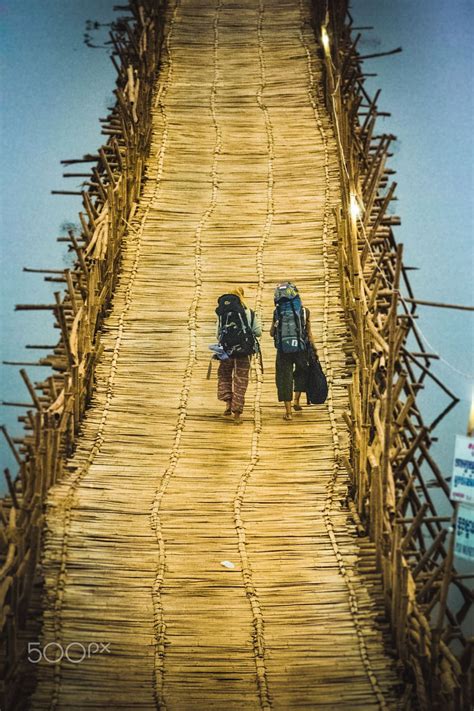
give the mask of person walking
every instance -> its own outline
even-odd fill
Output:
[[[224,416],[229,417],[233,416],[234,424],[241,424],[250,369],[251,356],[259,351],[259,344],[257,339],[262,335],[261,323],[257,314],[246,305],[244,298],[244,291],[242,287],[238,287],[234,290],[221,296],[218,300],[218,305],[216,309],[217,319],[217,336],[220,349],[219,358],[217,395],[218,399],[226,403]]]
[[[294,411],[301,411],[302,407],[300,403],[301,393],[306,391],[308,374],[308,348],[312,347],[316,352],[311,328],[310,313],[309,309],[303,307],[297,287],[292,282],[282,282],[276,286],[274,294],[275,308],[270,333],[274,340],[276,351],[276,383],[279,402],[284,402],[285,412],[283,419],[292,420],[292,403]]]

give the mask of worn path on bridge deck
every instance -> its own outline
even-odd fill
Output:
[[[44,562],[49,608],[45,616],[45,643],[109,641],[111,650],[74,665],[66,660],[42,666],[33,708],[84,709],[120,708],[186,710],[318,709],[397,708],[394,665],[384,650],[371,578],[362,576],[356,562],[365,559],[344,501],[348,481],[337,459],[349,446],[342,413],[348,407],[346,355],[349,347],[341,313],[333,209],[340,199],[335,141],[321,97],[321,72],[307,6],[295,0],[182,1],[168,9],[165,48],[153,115],[154,133],[144,192],[131,224],[114,304],[102,338],[104,349],[97,372],[97,387],[67,479],[51,490]],[[320,357],[331,383],[329,401],[285,422],[274,391],[274,349],[268,334],[272,311],[273,285],[284,277],[295,280],[311,313]],[[207,381],[208,345],[214,341],[214,310],[219,293],[243,284],[250,304],[261,311],[266,333],[262,339],[265,367],[263,379],[254,371],[241,428],[224,419],[216,395],[216,373]]]

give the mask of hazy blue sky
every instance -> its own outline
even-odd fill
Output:
[[[22,274],[22,266],[60,268],[65,264],[64,245],[55,243],[63,221],[76,221],[81,200],[49,195],[53,188],[76,189],[80,181],[63,180],[59,160],[93,152],[101,141],[98,118],[105,115],[114,87],[115,71],[105,52],[86,48],[82,41],[86,19],[111,20],[114,0],[18,0],[0,3],[2,52],[1,87],[2,92],[1,248],[2,282],[0,292],[1,359],[30,360],[39,352],[23,350],[26,343],[54,343],[57,339],[49,313],[13,313],[15,303],[49,301],[53,290],[43,283],[41,276]],[[473,82],[472,30],[474,3],[470,0],[431,0],[430,4],[413,0],[354,0],[352,10],[356,25],[374,25],[375,29],[365,33],[360,49],[364,54],[403,45],[403,54],[367,61],[365,67],[380,74],[368,84],[372,91],[381,86],[380,106],[393,114],[378,127],[399,135],[392,164],[397,171],[398,195],[397,211],[404,223],[395,233],[404,246],[406,263],[421,268],[411,274],[417,297],[474,304],[472,228],[473,216],[472,146]],[[434,349],[460,371],[473,372],[474,317],[468,313],[423,308],[419,323]],[[439,362],[434,369],[463,400],[440,431],[436,454],[446,472],[450,470],[455,432],[465,433],[473,383]],[[0,366],[1,399],[28,401],[29,397],[15,367]],[[426,399],[427,411],[434,412],[445,400],[431,390]],[[4,408],[2,419],[13,431],[18,410]],[[1,464],[13,466],[2,440]],[[45,375],[44,369],[30,369],[36,380]]]

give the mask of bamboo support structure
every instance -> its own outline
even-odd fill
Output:
[[[348,67],[360,66],[362,60],[351,39],[351,20],[345,2],[329,2],[329,22],[315,8],[313,16],[317,35],[325,25],[331,44],[323,49],[328,87],[327,101],[339,140],[339,153],[343,176],[347,181],[342,212],[350,215],[349,193],[354,194],[363,211],[360,217],[353,218],[353,230],[339,230],[342,254],[360,253],[369,308],[358,315],[357,336],[354,346],[357,357],[351,400],[353,429],[350,471],[366,471],[368,482],[364,487],[356,480],[355,491],[358,508],[376,546],[378,568],[383,571],[387,603],[399,655],[412,675],[421,709],[465,709],[470,705],[471,684],[462,684],[459,663],[447,645],[438,643],[455,629],[455,638],[462,643],[466,659],[472,657],[472,640],[465,636],[460,625],[472,603],[473,593],[464,588],[457,604],[448,597],[448,588],[456,588],[458,578],[453,563],[451,534],[448,549],[444,545],[450,516],[429,515],[436,510],[425,483],[430,469],[443,495],[443,505],[450,510],[449,488],[429,452],[433,429],[446,412],[440,414],[429,428],[425,427],[416,402],[416,394],[425,376],[431,377],[450,397],[447,413],[458,400],[430,370],[431,360],[437,356],[426,352],[412,321],[402,319],[418,305],[472,310],[472,307],[419,300],[413,296],[391,227],[386,230],[383,214],[393,196],[394,186],[386,193],[382,173],[391,137],[383,137],[377,142],[371,117],[376,117],[379,92],[372,100],[366,93],[361,79],[350,80]],[[384,429],[373,422],[367,455],[361,456],[360,445],[367,425],[361,416],[361,404],[367,397],[374,415],[380,398],[385,421]],[[350,272],[342,292],[347,314],[360,299],[360,269]],[[359,354],[369,351],[372,374],[369,393],[363,388],[366,377]],[[421,352],[411,353],[405,343],[413,328]],[[409,297],[400,296],[398,278],[401,268]],[[416,641],[421,619],[424,631],[423,653]],[[442,570],[443,576],[441,597],[433,585]],[[401,524],[393,516],[394,507],[405,515]],[[397,304],[401,300],[406,314],[398,314]],[[369,104],[369,112],[360,110],[363,100]],[[397,265],[395,273],[389,266],[388,258]],[[382,342],[387,356],[380,357]],[[381,326],[371,327],[375,317]],[[421,370],[416,376],[412,363]],[[458,611],[449,610],[454,603]]]
[[[56,304],[20,304],[16,310],[52,310],[55,314],[62,338],[55,347],[56,358],[49,359],[60,378],[53,374],[47,378],[46,398],[39,397],[37,388],[31,382],[25,370],[21,373],[37,411],[30,427],[31,434],[25,437],[22,456],[3,426],[3,432],[23,474],[13,481],[9,471],[5,472],[10,492],[10,500],[19,513],[13,524],[11,517],[3,529],[3,541],[9,552],[3,563],[1,584],[4,613],[2,619],[2,709],[23,708],[31,687],[19,670],[25,659],[27,644],[25,630],[36,632],[35,625],[27,625],[25,613],[28,608],[37,609],[38,567],[45,500],[50,486],[64,475],[64,464],[73,447],[81,419],[89,403],[99,342],[99,331],[111,298],[123,238],[141,188],[140,168],[149,150],[149,134],[145,122],[150,121],[151,91],[161,51],[162,24],[160,3],[147,3],[148,20],[144,23],[141,15],[143,3],[132,1],[128,9],[133,13],[125,22],[138,49],[133,55],[125,54],[118,81],[120,87],[124,77],[131,72],[137,77],[135,90],[113,108],[111,117],[139,113],[144,130],[131,135],[118,131],[96,154],[62,162],[66,165],[91,162],[97,188],[82,192],[85,214],[81,213],[82,234],[80,238],[70,231],[68,238],[77,257],[74,271],[31,269],[25,271],[63,275],[67,288],[66,294],[56,294]],[[88,256],[80,243],[89,244],[96,229],[97,219],[105,209],[114,210],[113,230],[97,255]],[[77,191],[59,190],[54,193],[77,195]],[[32,404],[4,403],[29,408]],[[51,345],[29,347],[50,350]]]

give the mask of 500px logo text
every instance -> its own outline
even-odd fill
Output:
[[[64,646],[57,642],[51,642],[42,647],[40,642],[28,642],[28,661],[34,664],[44,661],[53,664],[58,663],[64,658],[71,663],[78,664],[94,655],[103,653],[110,654],[110,643],[96,642],[85,644],[78,642],[72,642]]]

